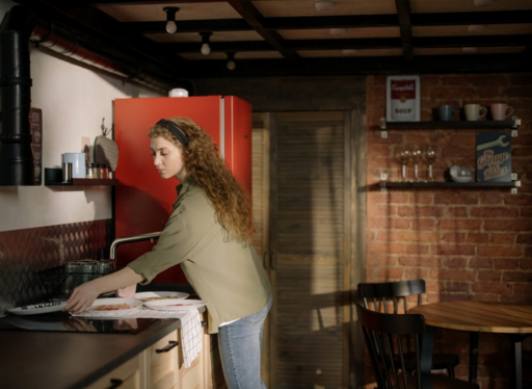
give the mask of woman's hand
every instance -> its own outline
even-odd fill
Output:
[[[136,292],[136,288],[137,284],[132,284],[134,285],[127,286],[123,288],[118,289],[117,291],[117,295],[120,297],[125,298],[129,298],[133,297]]]
[[[112,291],[129,286],[131,287],[130,291],[134,291],[134,286],[143,280],[143,277],[133,271],[133,270],[126,266],[126,267],[120,270],[102,277],[100,277],[85,283],[75,288],[68,300],[64,310],[71,312],[78,313],[87,310],[91,306],[94,301],[100,294]]]
[[[89,308],[100,293],[97,289],[93,282],[89,281],[75,288],[68,300],[66,305],[65,310],[69,312],[77,313],[85,311]]]

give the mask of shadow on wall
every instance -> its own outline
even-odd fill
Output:
[[[124,79],[119,76],[114,77],[103,72],[99,72],[91,68],[102,81],[103,81],[118,91],[118,93],[132,98],[167,96],[166,90],[161,89],[162,87],[158,85],[153,85],[152,88],[136,83],[133,78]],[[83,66],[83,63],[79,65]]]

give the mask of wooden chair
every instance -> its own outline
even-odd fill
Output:
[[[430,374],[430,356],[422,351],[423,347],[425,327],[423,315],[383,313],[372,311],[357,303],[358,320],[362,329],[378,384],[378,389],[405,389],[409,388],[422,389],[437,389],[441,388],[464,389],[479,389],[478,385],[455,379],[445,375]],[[411,370],[407,368],[408,359],[412,358],[411,354],[407,354],[407,350],[414,348],[415,368]]]
[[[377,312],[398,314],[407,312],[408,308],[408,300],[415,300],[415,304],[419,305],[423,303],[422,298],[426,290],[425,280],[421,279],[392,282],[374,283],[359,283],[357,289],[357,296],[364,307]],[[432,357],[432,369],[441,370],[445,369],[450,377],[454,378],[454,368],[460,363],[459,358],[457,354],[435,353]],[[414,369],[411,363],[407,365]]]

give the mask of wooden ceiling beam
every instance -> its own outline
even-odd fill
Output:
[[[487,47],[513,47],[528,46],[532,41],[532,35],[497,35],[493,36],[469,36],[447,37],[414,37],[411,42],[413,48],[419,48]],[[288,40],[284,43],[287,48],[294,50],[331,50],[354,49],[358,50],[379,49],[398,49],[402,47],[402,40],[398,38],[369,38],[365,39],[320,39]],[[229,52],[271,51],[271,45],[264,41],[236,41],[232,42],[216,41],[210,41],[211,52]],[[194,52],[199,50],[200,42],[191,42],[181,43],[165,42],[158,45],[166,51],[178,53]]]
[[[300,40],[291,40],[284,43],[287,48],[294,50],[328,50],[351,49],[395,48],[401,48],[401,40],[398,38],[376,38],[374,39],[340,39],[322,40],[318,39]],[[210,41],[211,52],[224,52],[228,51],[237,52],[264,51],[271,51],[272,48],[270,44],[264,41],[236,41],[238,42]],[[160,45],[167,50],[179,53],[184,52],[193,52],[199,50],[200,42],[188,42],[186,43],[161,43]]]
[[[120,23],[97,8],[59,7],[55,1],[49,0],[15,0],[20,4],[25,6],[37,16],[39,26],[56,34],[74,44],[107,58],[112,63],[117,64],[122,72],[132,75],[146,74],[168,84],[178,82],[174,76],[174,70],[183,62],[175,54],[169,55],[152,41],[140,35],[134,35],[124,32]]]
[[[527,24],[532,23],[532,10],[517,10],[513,11],[497,11],[475,12],[438,13],[415,13],[411,14],[412,26],[447,26],[470,25],[512,24]]]
[[[398,27],[397,14],[384,14],[382,15],[354,15],[311,17],[275,17],[261,18],[262,28],[269,30],[293,30],[339,28]],[[410,13],[411,26],[443,26],[509,24],[532,24],[532,10],[515,11],[480,12],[466,13],[428,13],[422,14]],[[187,20],[179,21],[179,31],[183,32],[218,31],[239,31],[252,30],[251,24],[242,19],[219,19],[215,20]],[[164,31],[164,20],[158,22],[122,22],[132,31],[136,31],[140,33],[150,33]]]
[[[237,65],[235,71],[228,71],[225,67],[225,61],[212,60],[208,61],[191,61],[183,71],[186,76],[192,78],[225,78],[283,76],[320,76],[361,75],[411,73],[428,74],[514,72],[528,72],[532,64],[530,57],[516,54],[500,54],[496,55],[482,55],[466,56],[462,55],[448,56],[415,56],[410,62],[401,57],[371,57],[349,58],[307,58],[303,60],[289,61],[285,59],[236,60]]]
[[[264,17],[259,12],[253,5],[250,0],[228,0],[228,2],[246,21],[253,29],[286,58],[295,59],[299,57],[296,52],[287,48],[284,44],[284,40],[277,32],[264,27],[263,21]]]
[[[177,15],[177,19],[176,21],[178,30],[177,33],[190,32],[242,31],[251,31],[252,29],[248,23],[243,19],[233,19],[201,20],[179,20],[179,15]],[[139,33],[165,33],[165,20],[160,21],[148,22],[122,22],[122,23],[128,31]]]
[[[87,6],[110,5],[154,5],[188,3],[216,3],[227,2],[227,0],[101,0],[97,1],[75,0],[75,2],[71,0],[55,0],[55,4],[68,4],[71,6]]]
[[[411,13],[409,0],[395,0],[399,23],[400,35],[402,43],[403,55],[406,60],[411,60],[413,56],[412,37]]]
[[[434,48],[443,47],[508,47],[529,46],[532,42],[532,35],[528,34],[521,35],[498,35],[464,36],[454,36],[442,37],[417,37],[413,38],[413,43],[414,47]]]

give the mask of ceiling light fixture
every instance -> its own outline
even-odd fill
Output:
[[[227,59],[226,68],[231,71],[233,71],[236,69],[235,54],[236,53],[231,52],[227,52],[226,55],[227,55]]]
[[[211,52],[211,48],[209,43],[210,41],[210,37],[212,34],[212,32],[200,32],[202,44],[200,50],[201,54],[205,56],[208,56]]]
[[[164,7],[163,10],[166,14],[166,20],[165,29],[168,34],[174,34],[177,30],[177,26],[175,16],[178,10],[180,9],[177,7]]]
[[[325,11],[331,9],[335,6],[335,0],[315,0],[314,6],[315,6],[316,11],[321,12],[321,11]]]

